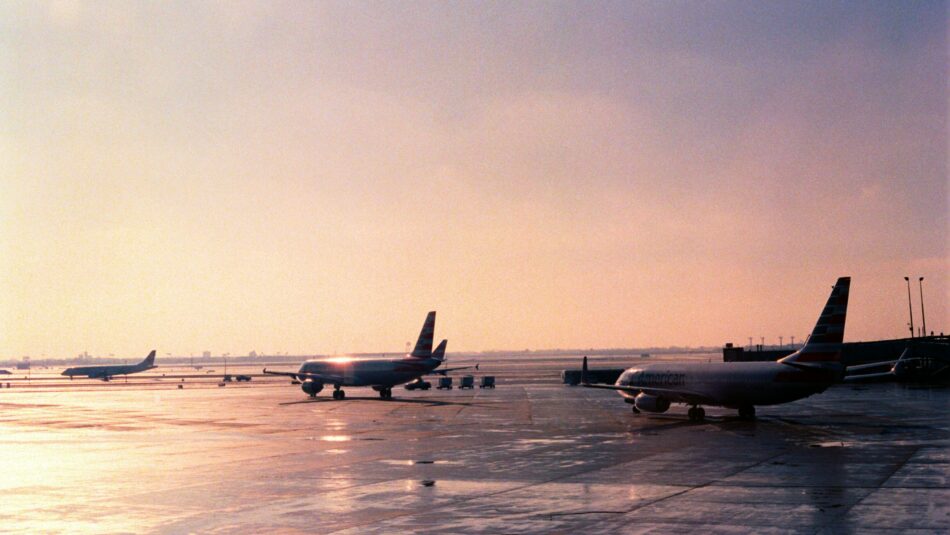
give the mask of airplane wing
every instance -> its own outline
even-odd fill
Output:
[[[855,382],[886,377],[896,377],[897,375],[899,366],[903,363],[919,360],[919,358],[909,357],[910,353],[910,347],[905,349],[897,360],[876,362],[860,365],[848,366],[845,371],[845,375],[842,380],[844,382]],[[867,373],[853,373],[866,370],[884,367],[888,366],[887,371]]]
[[[707,396],[700,393],[681,389],[661,388],[645,385],[618,385],[594,384],[582,382],[581,386],[589,388],[607,389],[635,394],[643,393],[654,396],[660,396],[675,401],[691,404],[704,404],[715,403],[712,399]]]
[[[890,370],[886,372],[871,373],[865,374],[858,374],[846,376],[841,380],[844,382],[858,382],[870,379],[875,379],[885,377],[893,377],[896,375]]]
[[[848,366],[845,373],[850,374],[855,371],[860,371],[860,370],[877,368],[885,366],[892,366],[898,362],[897,360],[885,361],[871,363],[867,364]]]
[[[290,372],[268,371],[266,368],[261,371],[268,375],[273,375],[286,376],[301,380],[306,379],[328,383],[341,383],[345,382],[345,378],[342,376],[326,374],[319,374],[304,372]]]
[[[437,369],[430,372],[425,375],[439,375],[446,376],[447,372],[467,369],[472,369],[479,370],[479,365],[477,364],[473,366],[466,366],[450,368],[441,369]]]

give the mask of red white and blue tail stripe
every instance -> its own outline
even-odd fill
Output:
[[[779,361],[786,364],[801,363],[835,363],[840,361],[841,348],[843,340],[850,284],[850,277],[840,277],[833,288],[828,300],[812,332],[801,349]]]
[[[411,354],[412,357],[421,358],[431,358],[432,352],[436,311],[430,311],[427,316],[414,349]]]

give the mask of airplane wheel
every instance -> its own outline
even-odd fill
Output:
[[[345,399],[345,393],[342,389],[340,390],[339,391],[339,399],[341,400]]]
[[[632,407],[632,412],[635,414],[640,414],[641,411],[635,406]]]
[[[695,413],[695,407],[690,407],[687,413],[689,422],[690,421],[695,421],[696,418]]]
[[[755,410],[754,406],[751,405],[743,407],[739,407],[738,414],[741,419],[747,420],[751,420],[755,419]]]
[[[701,407],[697,407],[696,410],[696,421],[700,422],[704,420],[705,416],[705,410]]]

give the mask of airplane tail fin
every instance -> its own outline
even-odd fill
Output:
[[[440,362],[445,360],[445,352],[447,344],[447,340],[443,339],[437,347],[432,354],[432,358]]]
[[[432,349],[436,311],[430,311],[427,316],[415,346],[411,354],[412,357],[421,358],[429,358],[432,354]]]
[[[837,281],[819,318],[811,334],[807,339],[803,347],[794,353],[778,361],[787,364],[800,363],[836,363],[840,361],[841,347],[843,340],[850,284],[850,277],[841,277]]]
[[[156,354],[156,350],[152,350],[146,358],[142,361],[141,366],[150,367],[154,366],[154,362]]]

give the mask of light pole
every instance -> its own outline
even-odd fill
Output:
[[[909,277],[905,276],[904,278],[907,283],[908,301],[910,321],[910,332],[911,338],[914,338],[913,315],[912,312],[911,300],[911,296],[909,284]]]
[[[924,305],[922,287],[922,282],[924,279],[924,277],[920,277],[919,280],[920,291],[921,309],[923,336],[926,337],[927,335]]]

